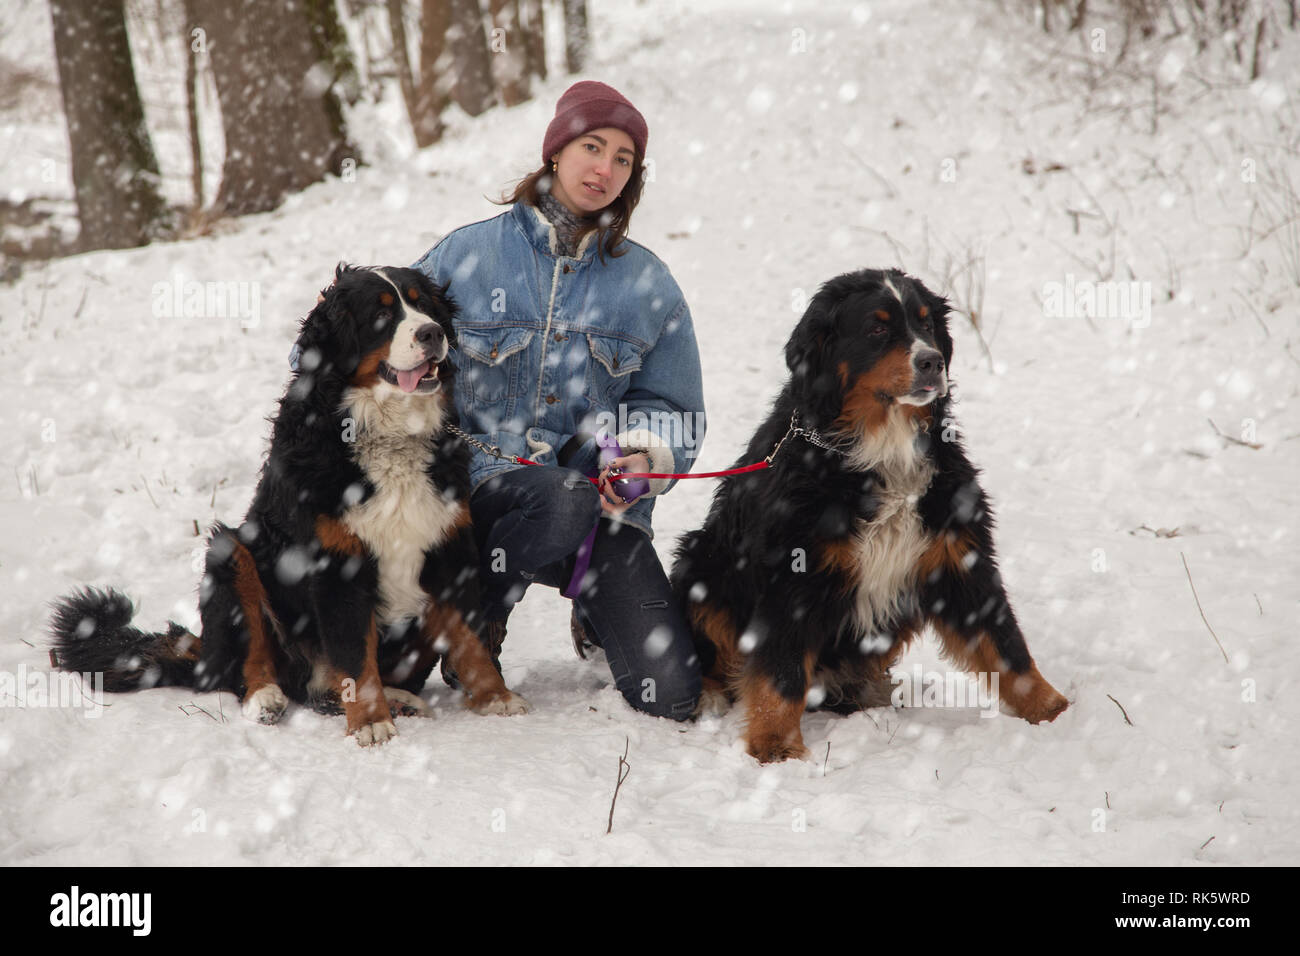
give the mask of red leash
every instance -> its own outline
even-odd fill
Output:
[[[832,451],[839,451],[824,441],[816,431],[799,426],[796,412],[792,417],[790,427],[773,449],[762,461],[728,470],[702,473],[629,473],[617,475],[619,479],[699,479],[724,477],[768,469],[785,441],[793,435],[802,436],[814,444]],[[449,430],[487,454],[522,465],[541,466],[541,463],[517,456],[509,456],[502,453],[499,448],[487,446],[455,426],[449,426]],[[600,487],[598,479],[589,477],[588,480]]]
[[[701,473],[624,473],[617,475],[618,479],[697,479],[722,477],[767,469],[770,465],[767,459],[756,463],[736,468],[720,471]]]
[[[722,477],[768,469],[770,465],[768,459],[756,463],[728,470],[702,473],[621,473],[617,475],[618,480],[628,479],[632,480],[639,479],[701,479]],[[527,459],[513,456],[508,459],[519,465],[541,466],[541,463]],[[588,480],[599,488],[600,484],[597,478],[588,477]]]
[[[785,441],[793,435],[800,435],[823,447],[831,448],[812,430],[801,428],[798,424],[797,413],[793,413],[789,429],[772,450],[762,461],[726,470],[701,473],[635,473],[618,475],[618,479],[697,479],[725,477],[768,469]],[[575,554],[575,566],[568,584],[561,592],[565,597],[576,598],[579,594],[588,569],[598,523],[589,533],[585,541]],[[521,465],[542,467],[541,463],[518,456],[504,455],[500,448],[486,445],[456,426],[450,424],[447,429],[486,454]],[[603,497],[604,493],[599,477],[586,476]]]
[[[659,478],[672,479],[712,478],[723,477],[768,469],[783,445],[791,436],[801,436],[819,447],[842,454],[840,450],[828,443],[814,430],[804,428],[799,425],[797,413],[792,414],[790,427],[766,457],[759,462],[727,470],[703,473],[638,473],[622,474],[618,478],[639,479]]]

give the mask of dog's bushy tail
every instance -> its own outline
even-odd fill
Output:
[[[134,609],[131,600],[120,591],[83,588],[55,603],[50,628],[54,643],[50,662],[65,671],[103,673],[104,690],[119,692],[131,691],[160,686],[193,686],[201,649],[200,638],[172,620],[164,632],[146,633],[131,625]]]

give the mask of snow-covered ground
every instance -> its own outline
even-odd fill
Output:
[[[954,318],[960,425],[998,511],[1003,573],[1037,663],[1073,706],[1051,726],[945,707],[804,716],[812,760],[761,767],[743,752],[738,714],[682,726],[638,715],[623,702],[603,664],[578,661],[569,648],[566,601],[540,588],[513,615],[504,660],[506,681],[535,705],[524,718],[481,718],[465,711],[435,678],[426,689],[437,719],[402,719],[395,742],[365,751],[343,735],[343,721],[294,708],[278,728],[244,722],[233,697],[167,689],[102,698],[103,710],[0,702],[0,862],[10,864],[708,864],[1294,864],[1300,861],[1297,741],[1300,597],[1300,269],[1297,224],[1300,45],[1288,34],[1256,84],[1176,45],[1126,63],[1132,78],[1106,72],[1084,44],[963,0],[795,5],[768,0],[639,4],[592,1],[595,53],[588,75],[618,86],[648,117],[654,171],[632,233],[668,262],[692,306],[703,357],[711,430],[697,469],[726,468],[738,454],[785,376],[781,350],[806,296],[845,269],[900,265],[979,313],[988,355],[968,321]],[[275,213],[224,223],[208,237],[30,265],[18,283],[0,287],[0,405],[6,425],[0,512],[0,678],[47,674],[46,602],[80,584],[117,585],[135,597],[142,626],[196,621],[202,526],[241,517],[251,495],[295,328],[338,261],[409,264],[447,230],[499,211],[484,199],[532,168],[555,99],[573,78],[555,75],[528,105],[455,121],[447,141],[413,155],[395,99],[352,120],[373,164],[296,196]],[[0,182],[36,193],[59,116],[0,117]],[[257,315],[159,316],[154,286],[188,280],[249,283],[259,294]],[[656,510],[659,553],[702,520],[712,487],[684,481]],[[1079,317],[1059,298],[1108,280],[1138,283],[1135,311]],[[929,642],[909,654],[902,669],[946,670]],[[605,834],[623,747],[632,766]]]

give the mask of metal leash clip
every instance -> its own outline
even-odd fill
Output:
[[[785,434],[778,442],[771,453],[763,460],[770,466],[783,445],[791,437],[802,437],[814,445],[842,456],[844,451],[827,442],[814,429],[807,429],[799,425],[797,411],[792,413],[790,426]]]
[[[455,425],[448,424],[445,429],[479,450],[494,457],[505,460],[518,461],[514,456],[508,456],[502,453],[499,446],[489,446],[470,435]]]

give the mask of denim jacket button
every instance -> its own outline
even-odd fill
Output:
[[[552,394],[546,397],[546,402],[549,404],[554,404],[559,401],[558,397]]]
[[[567,263],[563,267],[563,272],[566,274],[570,274],[573,270]]]
[[[498,347],[494,344],[489,354],[490,358],[495,359],[498,357]]]

